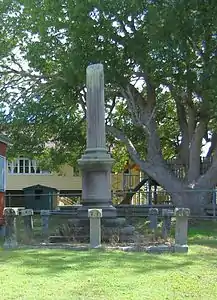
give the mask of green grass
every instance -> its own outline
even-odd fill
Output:
[[[190,225],[189,238],[190,252],[185,255],[172,254],[156,255],[140,253],[107,252],[99,251],[88,251],[80,252],[67,250],[32,250],[0,251],[0,282],[1,300],[21,300],[78,299],[101,299],[105,300],[120,299],[151,299],[155,300],[174,299],[207,299],[212,300],[217,299],[217,223],[211,222],[201,222]]]

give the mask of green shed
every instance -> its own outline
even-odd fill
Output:
[[[30,186],[25,188],[23,188],[24,198],[24,204],[25,208],[27,208],[32,209],[36,211],[43,210],[52,210],[56,208],[57,204],[57,200],[58,190],[54,188],[46,186],[41,185],[37,184],[39,185]]]

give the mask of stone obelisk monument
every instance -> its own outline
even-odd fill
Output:
[[[113,161],[106,147],[105,120],[104,84],[104,72],[102,64],[95,64],[87,67],[86,74],[87,98],[87,144],[85,154],[77,161],[82,172],[82,204],[77,213],[78,218],[83,219],[88,218],[88,209],[95,208],[102,209],[102,218],[116,218],[116,209],[112,206],[111,195],[111,169]]]

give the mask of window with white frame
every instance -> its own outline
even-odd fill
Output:
[[[25,158],[21,157],[13,161],[8,161],[8,173],[11,174],[42,174],[47,175],[45,174],[50,174],[50,172],[46,170],[42,170],[36,160],[31,160],[27,158]]]

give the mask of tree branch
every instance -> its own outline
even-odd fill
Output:
[[[111,126],[106,126],[106,128],[107,132],[111,133],[114,137],[121,141],[125,144],[130,155],[134,162],[139,165],[142,171],[143,171],[156,181],[170,193],[179,191],[183,189],[184,188],[184,184],[174,175],[163,161],[160,163],[156,162],[151,162],[143,160],[141,158],[131,141],[128,139],[122,131]]]
[[[115,107],[116,101],[116,96],[114,96],[112,100],[112,103],[109,111],[107,117],[105,121],[106,125],[108,123],[109,119],[110,118],[113,111]]]
[[[179,152],[180,158],[182,162],[185,165],[186,169],[188,165],[189,151],[189,138],[188,125],[185,107],[184,106],[182,102],[182,98],[181,96],[176,94],[173,86],[170,84],[169,86],[170,92],[175,101],[176,105],[176,106],[178,121],[181,133],[181,142],[179,148],[180,149]]]
[[[145,165],[147,169],[148,165],[146,166],[146,162],[143,161],[138,153],[136,149],[130,140],[131,139],[128,139],[122,131],[114,127],[110,126],[107,125],[106,128],[107,132],[111,133],[114,137],[121,141],[125,144],[130,155],[136,164],[141,165],[142,162]]]
[[[140,190],[144,185],[148,179],[148,178],[146,175],[134,188],[126,193],[123,200],[120,203],[120,205],[125,204],[131,204],[132,197],[134,196],[136,192]]]
[[[213,188],[216,186],[217,182],[217,148],[216,146],[214,153],[214,158],[210,167],[205,174],[201,175],[197,181],[197,185],[200,189],[204,189],[208,190]]]
[[[133,123],[136,125],[140,126],[146,133],[146,134],[150,134],[146,125],[147,121],[143,112],[142,107],[146,106],[145,105],[145,100],[144,100],[139,92],[133,85],[129,84],[126,88],[127,89],[122,88],[121,91],[122,94],[125,99],[126,99],[129,111],[130,111]]]

